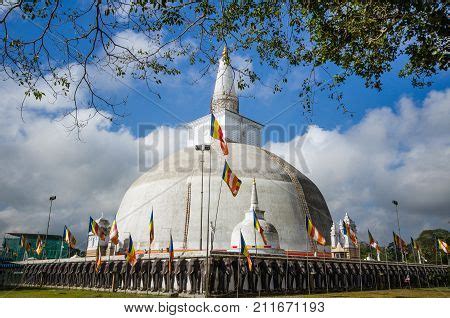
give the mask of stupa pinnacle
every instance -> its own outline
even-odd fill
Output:
[[[230,63],[227,47],[225,46],[220,60],[216,80],[214,91],[211,102],[211,112],[214,113],[220,112],[220,111],[225,109],[239,114],[239,101],[235,89],[234,85],[235,77],[235,73]]]

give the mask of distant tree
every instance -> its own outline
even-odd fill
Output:
[[[0,8],[0,58],[2,77],[11,79],[26,89],[26,96],[40,100],[48,91],[55,97],[67,94],[74,102],[65,115],[72,115],[75,128],[81,128],[85,124],[78,119],[79,108],[88,108],[113,121],[124,114],[110,98],[99,93],[92,73],[99,67],[119,78],[130,76],[143,81],[158,96],[158,87],[167,76],[175,76],[181,73],[175,59],[180,56],[187,56],[190,62],[202,64],[201,75],[206,73],[211,65],[216,63],[222,47],[227,44],[232,51],[253,51],[256,61],[274,69],[279,78],[272,88],[274,92],[279,92],[288,80],[288,75],[297,67],[306,67],[308,76],[298,83],[300,98],[306,113],[312,110],[317,92],[326,91],[342,110],[347,111],[339,87],[351,76],[362,78],[368,88],[382,89],[382,75],[392,70],[393,61],[399,60],[403,64],[398,75],[402,77],[410,77],[414,86],[429,85],[431,76],[448,69],[448,19],[446,1],[441,0],[431,1],[320,1],[314,0],[292,1],[253,1],[235,0],[215,2],[205,0],[191,1],[144,0],[117,1],[109,0],[66,1],[57,0],[4,0]],[[148,47],[132,49],[116,37],[119,33],[128,30],[138,33],[148,41]],[[236,69],[239,87],[244,88],[262,77],[253,68]],[[80,92],[87,91],[87,97]]]
[[[446,230],[442,229],[435,229],[433,230],[426,230],[422,231],[418,238],[416,240],[420,246],[422,255],[424,256],[428,263],[436,263],[436,258],[439,265],[441,262],[441,256],[443,262],[446,263],[447,261],[446,256],[438,247],[436,243],[436,238],[442,239],[448,243],[450,243],[450,232]]]

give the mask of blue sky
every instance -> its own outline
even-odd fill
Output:
[[[369,109],[386,106],[392,108],[395,112],[395,105],[400,98],[407,96],[414,100],[422,100],[431,90],[441,90],[448,87],[449,79],[448,74],[440,74],[433,78],[434,83],[430,87],[416,88],[411,85],[409,78],[398,78],[397,73],[402,63],[397,61],[392,71],[383,76],[383,89],[379,91],[364,86],[364,82],[360,78],[354,77],[350,78],[342,88],[344,95],[344,101],[353,115],[345,114],[340,109],[336,109],[336,102],[328,98],[326,92],[316,94],[316,103],[312,114],[304,114],[298,95],[301,84],[300,80],[295,81],[295,74],[307,71],[299,68],[293,71],[289,78],[292,78],[282,92],[274,94],[270,93],[270,88],[265,89],[264,94],[260,94],[261,84],[255,83],[253,88],[240,92],[240,110],[242,114],[259,122],[295,126],[298,133],[303,133],[308,125],[314,124],[327,129],[339,128],[345,130],[359,122]],[[125,109],[128,114],[125,118],[119,119],[118,123],[125,125],[137,136],[137,123],[148,122],[158,125],[164,125],[177,126],[207,114],[215,80],[215,73],[211,72],[207,77],[202,79],[200,85],[193,84],[193,79],[199,77],[195,66],[185,66],[180,69],[183,73],[180,80],[175,84],[167,84],[171,79],[165,80],[158,90],[162,98],[155,97],[142,83],[135,81],[132,85],[133,89],[123,85],[122,93],[129,97]],[[274,71],[266,67],[262,69],[261,74],[269,75]],[[287,141],[295,136],[286,136],[283,141]],[[176,117],[169,114],[176,114]],[[263,76],[262,81],[266,80]]]

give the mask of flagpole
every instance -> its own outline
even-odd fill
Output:
[[[125,267],[126,265],[125,272],[125,276],[124,289],[125,293],[127,293],[128,285],[127,287],[128,279],[128,258],[127,260],[128,255],[127,254],[129,253],[126,253],[125,258]],[[129,233],[129,243],[128,250],[130,249],[131,237],[131,233]]]
[[[151,249],[152,238],[153,224],[153,206],[152,206],[151,223],[152,228],[150,229],[149,230],[149,241],[148,256],[147,277],[147,288],[146,292],[148,296],[148,294],[150,287],[150,267]]]
[[[361,243],[358,242],[359,254],[359,258],[360,268],[359,273],[360,271],[360,286],[362,292],[363,289],[362,272],[362,267],[361,250]]]
[[[256,232],[255,225],[254,228],[254,233],[255,249],[255,255],[257,256],[258,254],[257,245]],[[256,217],[256,213],[254,211],[254,217]]]
[[[256,235],[256,231],[255,226],[253,226],[254,230],[254,234],[255,246],[255,256],[259,255],[258,254],[257,247]],[[256,215],[255,211],[253,211],[254,213],[254,217],[256,217]],[[255,259],[255,265],[256,263],[256,257]],[[254,287],[257,289],[257,285]],[[260,297],[260,292],[258,294]],[[257,280],[256,283],[257,284]]]
[[[61,242],[60,254],[59,259],[63,258],[62,257],[63,244],[64,240],[64,236],[66,232],[66,225],[65,228]]]
[[[210,246],[209,248],[210,240],[210,207],[211,195],[210,197],[211,189],[211,161],[212,163],[211,156],[211,148],[209,148],[209,166],[208,187],[208,195],[207,216],[207,228],[206,235],[207,233],[206,242],[206,274],[207,278],[206,285],[205,297],[209,297],[210,287],[210,276],[209,278],[210,273],[209,252]]]
[[[411,290],[411,278],[408,262],[406,254],[406,251],[404,251],[405,256],[405,260],[406,264],[409,281],[408,282],[409,287]]]
[[[394,237],[394,245],[395,259],[397,266],[397,273],[400,289],[402,286],[399,272],[398,265],[399,265],[397,253],[397,244],[395,236]]]
[[[286,273],[285,277],[286,277],[285,281],[286,287],[286,293],[287,295],[288,287],[288,272],[289,268],[288,266],[289,258],[288,247],[286,250]],[[259,291],[259,295],[260,297],[260,293]]]
[[[385,248],[385,252],[386,266],[387,275],[388,283],[388,287],[390,291],[391,288],[390,282],[389,267],[388,260],[387,245]]]
[[[170,252],[171,254],[170,248],[171,250],[171,245],[173,245],[172,238],[172,229],[170,229],[170,234],[169,251],[169,265],[168,282],[168,291],[170,296],[171,290],[171,283],[172,265],[172,260]],[[173,249],[172,248],[172,253],[174,253]]]
[[[150,287],[150,266],[151,250],[151,240],[149,237],[149,244],[148,257],[147,276],[147,288],[146,292],[148,296],[148,294]]]
[[[438,264],[437,257],[438,247],[438,243],[437,238],[438,237],[434,236],[435,240],[434,244],[435,246],[435,262],[437,266]]]
[[[241,236],[239,239],[240,243],[239,244],[238,264],[237,279],[236,293],[236,297],[239,298],[239,294],[240,278],[240,265],[241,253],[242,247]]]
[[[309,248],[310,250],[309,244],[308,227],[306,227],[306,233],[305,231],[306,237],[307,250],[306,253],[306,258],[307,276],[308,294],[311,294],[310,285],[310,280],[309,263]],[[307,220],[305,213],[305,225]]]
[[[89,231],[91,227],[91,218],[92,218],[90,215],[90,221],[89,221],[90,223],[88,229],[87,240],[87,244],[85,254],[85,263],[87,260],[87,253],[89,245],[89,235],[90,231]]]
[[[326,287],[326,291],[328,294],[329,290],[328,282],[327,271],[325,259],[326,258],[325,253],[325,247],[324,245],[323,255],[324,271],[325,271]]]

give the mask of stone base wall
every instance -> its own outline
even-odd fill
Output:
[[[101,266],[97,269],[94,258],[21,262],[19,268],[0,269],[0,286],[30,286],[96,289],[100,291],[124,291],[134,293],[179,294],[183,296],[204,295],[207,291],[210,295],[224,297],[255,293],[267,295],[283,293],[303,293],[335,291],[366,290],[386,289],[410,287],[417,288],[447,286],[449,281],[449,265],[430,265],[369,261],[359,261],[344,259],[288,257],[260,255],[252,257],[251,270],[246,259],[233,253],[213,253],[209,260],[209,273],[207,277],[206,260],[203,254],[193,253],[176,257],[169,268],[169,261],[166,254],[141,257],[134,267],[126,263],[123,256],[115,256],[114,259],[103,258]]]

